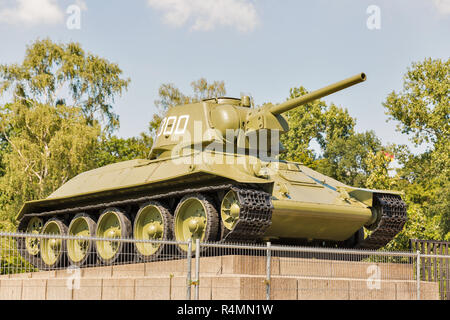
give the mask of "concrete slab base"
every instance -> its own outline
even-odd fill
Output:
[[[9,275],[0,277],[0,300],[135,300],[183,300],[187,298],[187,259],[135,264],[87,268],[76,271],[72,269]],[[270,298],[278,300],[293,300],[324,299],[353,300],[366,299],[413,300],[417,299],[417,283],[414,279],[414,267],[410,264],[352,262],[310,259],[284,258],[274,257],[271,262]],[[235,256],[201,257],[200,264],[199,296],[201,300],[264,300],[266,296],[266,262],[265,257]],[[439,283],[421,281],[420,286],[420,299],[439,299]],[[191,269],[194,280],[195,262],[193,258]],[[195,287],[191,285],[192,299],[194,295]]]

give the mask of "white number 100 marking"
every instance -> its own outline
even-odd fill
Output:
[[[189,119],[189,115],[182,115],[178,117],[177,116],[173,116],[166,118],[163,119],[161,125],[157,134],[158,138],[161,134],[167,135],[176,134],[174,135],[184,134],[186,130]]]

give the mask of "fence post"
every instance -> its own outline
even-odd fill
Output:
[[[266,300],[270,300],[270,294],[271,286],[270,288],[271,272],[271,242],[267,242],[266,264],[266,278],[265,282],[266,286]]]
[[[196,239],[195,258],[195,300],[199,300],[199,278],[200,258],[200,239]]]
[[[192,283],[191,278],[192,280],[191,273],[191,268],[192,248],[192,239],[189,239],[188,245],[187,256],[187,278],[186,282],[187,288],[187,295],[186,300],[190,300],[191,298],[191,285]]]
[[[420,300],[420,269],[421,265],[420,256],[420,250],[418,250],[416,251],[417,255],[416,271],[417,289],[417,300]]]

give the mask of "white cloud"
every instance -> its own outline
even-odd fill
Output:
[[[59,23],[64,20],[64,14],[60,7],[57,5],[56,0],[13,0],[13,5],[5,6],[5,1],[0,1],[0,22],[12,23],[15,24],[22,23],[31,25],[38,24],[50,24]]]
[[[163,12],[163,21],[167,24],[176,27],[180,27],[188,23],[191,24],[191,30],[196,30],[207,31],[212,30],[217,26],[223,26],[235,28],[241,32],[251,32],[259,23],[259,19],[254,4],[247,0],[147,0],[149,6]]]
[[[445,14],[450,14],[450,0],[433,0],[433,2],[435,6],[438,10],[440,13]]]

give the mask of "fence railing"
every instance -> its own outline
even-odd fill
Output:
[[[176,264],[176,270],[172,273],[186,276],[187,281],[191,282],[191,267],[192,247],[190,242],[151,240],[143,240],[124,238],[83,237],[63,235],[13,233],[0,233],[0,275],[7,275],[16,276],[20,274],[37,273],[41,271],[61,271],[63,276],[67,276],[63,271],[68,270],[71,274],[78,269],[97,272],[96,267],[116,266],[154,262],[181,262]],[[185,298],[190,299],[191,286],[177,285],[176,290],[186,290]],[[186,252],[179,249],[180,245],[189,248]],[[100,271],[98,276],[104,276]],[[164,265],[158,267],[164,269]],[[148,255],[144,253],[154,253]]]
[[[450,300],[450,264],[448,259],[439,258],[439,256],[449,256],[449,250],[450,242],[445,241],[423,240],[412,239],[410,242],[410,248],[414,251],[419,251],[423,256],[420,263],[420,276],[421,280],[426,281],[437,282],[439,283],[440,297],[444,300]]]
[[[74,268],[83,269],[82,275],[98,272],[104,277],[103,269],[112,270],[109,276],[137,276],[143,279],[170,275],[168,298],[195,299],[339,299],[449,299],[449,262],[448,247],[434,246],[425,249],[416,241],[411,252],[399,252],[282,246],[269,243],[255,244],[229,243],[205,243],[198,240],[185,242],[112,238],[81,237],[56,235],[0,233],[0,280],[17,278],[21,275],[41,276],[43,271],[52,271],[53,276]],[[164,284],[158,287],[151,283],[145,290],[165,290]],[[133,281],[135,295],[139,285]]]

